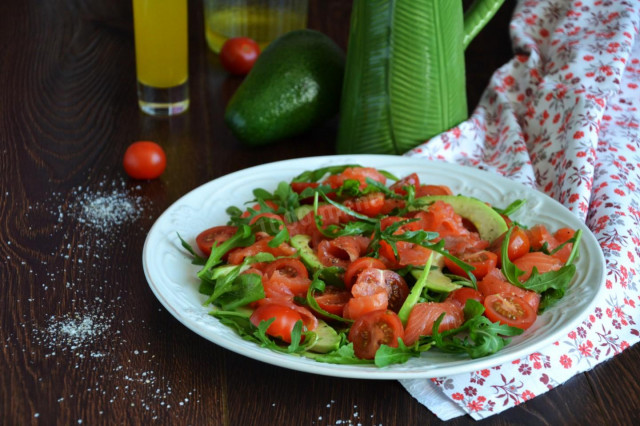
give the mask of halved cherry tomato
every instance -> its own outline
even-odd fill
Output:
[[[508,250],[508,258],[512,261],[520,257],[529,252],[530,248],[530,242],[527,233],[521,228],[517,226],[513,228],[509,241]],[[488,250],[495,253],[498,257],[497,265],[501,267],[501,258],[502,256],[501,251],[506,232],[505,232],[493,241],[489,247]]]
[[[468,299],[472,299],[482,304],[484,300],[484,296],[479,291],[469,287],[462,287],[455,290],[449,294],[446,300],[451,301],[457,304],[463,310]]]
[[[459,255],[459,259],[475,268],[470,272],[478,279],[482,279],[488,272],[496,267],[497,259],[497,255],[490,251],[483,250],[473,253],[467,253]],[[447,257],[445,257],[445,264],[451,273],[464,277],[467,276],[465,271],[459,266]]]
[[[123,159],[123,166],[127,174],[134,179],[154,179],[160,176],[164,171],[166,167],[166,155],[162,147],[156,143],[151,141],[139,141],[131,144],[125,152]]]
[[[385,197],[381,192],[371,193],[361,197],[343,202],[345,206],[356,212],[370,217],[374,217],[378,215],[384,207]]]
[[[227,240],[237,232],[237,227],[233,226],[226,226],[216,226],[201,232],[196,238],[196,243],[199,249],[208,257],[211,253],[212,247],[214,243],[217,245]]]
[[[433,326],[436,320],[444,313],[445,315],[438,328],[439,333],[440,332],[459,327],[464,322],[464,315],[462,309],[455,303],[451,301],[445,301],[440,303],[424,302],[416,304],[411,311],[405,329],[405,338],[404,342],[408,345],[410,345],[417,341],[420,336],[430,336],[433,332]]]
[[[269,303],[260,306],[253,312],[250,318],[251,323],[257,327],[261,322],[274,318],[273,322],[265,332],[269,335],[278,338],[288,343],[291,343],[291,333],[297,321],[302,321],[302,316],[295,310],[289,307],[279,304],[273,303]]]
[[[278,209],[278,205],[274,202],[270,200],[265,200],[264,204],[269,208],[275,211],[276,210]],[[251,209],[259,212],[263,210],[263,207],[259,204],[254,204]],[[244,212],[243,212],[241,216],[243,218],[249,217],[251,214],[248,210]]]
[[[398,339],[404,339],[404,332],[402,324],[396,313],[388,310],[377,310],[364,315],[358,318],[354,323],[351,328],[348,336],[348,340],[353,343],[354,353],[358,358],[365,359],[373,359],[377,351],[382,344],[392,347],[398,347]]]
[[[334,286],[327,285],[323,293],[314,295],[314,297],[320,308],[334,315],[342,316],[345,306],[352,297],[350,292],[345,289],[338,288]]]
[[[247,37],[234,37],[227,40],[223,45],[220,51],[220,61],[223,67],[229,72],[236,75],[245,75],[250,71],[257,59],[260,53],[260,49],[258,43],[252,39]]]
[[[535,321],[537,317],[535,310],[522,298],[512,294],[498,293],[486,297],[484,302],[485,310],[485,315],[490,321],[497,322],[511,326],[520,328],[524,330],[530,327]]]
[[[377,310],[387,310],[389,297],[385,290],[380,289],[376,294],[355,297],[351,298],[345,306],[343,313],[343,317],[349,319],[356,319],[369,312]]]
[[[380,260],[375,258],[369,257],[360,257],[351,263],[347,268],[344,275],[344,282],[347,289],[351,289],[357,278],[360,273],[367,268],[371,268],[386,269],[385,264]]]
[[[388,298],[388,308],[393,311],[397,312],[403,304],[409,293],[409,288],[404,279],[397,273],[391,270],[386,269],[366,268],[359,274],[355,283],[351,289],[351,292],[355,298],[371,295],[377,293],[382,290],[386,291]]]
[[[486,297],[493,294],[504,293],[514,294],[522,298],[537,312],[540,300],[540,294],[533,291],[528,290],[515,286],[508,282],[499,269],[496,268],[491,271],[480,281],[478,281],[477,286],[478,290]]]

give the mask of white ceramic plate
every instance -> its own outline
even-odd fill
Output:
[[[589,312],[604,282],[604,258],[596,240],[590,231],[570,212],[560,204],[541,193],[494,174],[470,168],[406,157],[371,155],[346,155],[295,159],[262,165],[239,171],[214,180],[195,189],[178,200],[161,215],[151,229],[146,239],[143,252],[143,264],[146,277],[153,292],[166,309],[188,328],[214,343],[242,355],[271,364],[300,371],[339,377],[374,379],[400,379],[437,377],[478,370],[513,360],[537,351],[559,339]],[[211,308],[202,306],[205,297],[197,292],[199,282],[196,276],[199,267],[191,265],[189,256],[181,246],[177,233],[194,245],[196,235],[204,229],[227,222],[226,208],[230,206],[241,207],[252,198],[252,190],[257,187],[273,190],[280,181],[289,180],[303,171],[338,164],[356,164],[384,169],[400,177],[417,172],[422,182],[449,185],[454,192],[479,198],[499,207],[505,207],[516,199],[527,199],[527,205],[514,216],[517,221],[526,224],[543,223],[552,230],[566,226],[583,230],[576,276],[564,298],[539,317],[534,325],[497,354],[476,360],[431,350],[403,364],[379,368],[372,365],[340,365],[321,363],[305,358],[274,352],[242,339],[233,331],[208,314]]]

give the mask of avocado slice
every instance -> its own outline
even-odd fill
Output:
[[[327,353],[338,349],[341,339],[337,332],[323,320],[318,320],[318,324],[315,330],[313,330],[317,336],[317,340],[308,350],[312,352],[321,353]]]
[[[303,219],[306,215],[314,210],[313,206],[306,204],[298,207],[294,209],[294,213],[298,221]]]
[[[434,252],[431,268],[429,272],[425,286],[429,289],[438,292],[450,292],[462,287],[461,285],[453,283],[452,280],[443,273],[444,261],[444,256],[438,253]],[[417,279],[421,276],[423,269],[411,269],[411,275]]]
[[[309,245],[311,239],[309,235],[299,234],[291,237],[291,244],[296,250],[305,266],[313,272],[315,272],[325,267],[320,261]]]
[[[497,238],[508,230],[508,226],[502,216],[484,202],[477,199],[460,195],[434,195],[421,197],[415,200],[416,204],[419,208],[426,209],[429,205],[438,200],[444,201],[452,206],[456,214],[457,214],[473,223],[482,239],[492,242]]]

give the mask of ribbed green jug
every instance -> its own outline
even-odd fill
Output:
[[[465,12],[461,0],[354,0],[342,94],[337,149],[337,153],[362,153],[401,154],[466,119],[468,115],[467,110],[464,49],[493,16],[505,0],[475,0]]]

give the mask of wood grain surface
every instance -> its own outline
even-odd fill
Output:
[[[0,7],[0,412],[0,424],[15,425],[91,424],[331,425],[340,424],[387,425],[440,424],[440,420],[408,394],[398,382],[332,378],[273,367],[227,351],[187,330],[160,305],[147,286],[141,263],[143,241],[155,219],[180,196],[207,181],[244,168],[276,160],[334,153],[337,118],[304,135],[261,148],[248,148],[237,141],[223,123],[224,106],[242,79],[226,75],[204,41],[202,1],[189,1],[191,109],[186,115],[168,119],[154,119],[139,112],[137,104],[131,1],[120,0],[3,1]],[[640,350],[637,345],[608,362],[535,399],[479,423],[486,424],[634,424],[640,418]],[[493,71],[511,58],[508,26],[513,3],[507,2],[497,16],[466,50],[469,106],[475,107]],[[121,165],[122,154],[133,140],[155,140],[165,148],[170,163],[162,178],[144,183],[127,179]],[[346,47],[351,1],[310,1],[309,26],[330,35],[339,45]],[[474,423],[468,416],[450,421],[454,425]],[[126,215],[105,211],[118,206]]]

